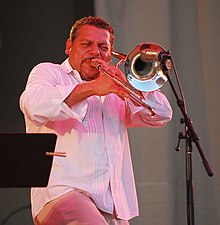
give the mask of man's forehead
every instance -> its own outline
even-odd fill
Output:
[[[86,39],[90,39],[91,37],[96,38],[110,39],[110,34],[108,30],[101,28],[99,28],[95,26],[87,25],[82,26],[78,31],[78,35],[77,36],[82,39],[82,38]]]

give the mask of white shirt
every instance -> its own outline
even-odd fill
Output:
[[[20,99],[20,105],[25,117],[27,133],[57,133],[57,140],[55,151],[66,152],[67,157],[54,157],[49,181],[47,188],[32,188],[31,192],[32,212],[34,218],[37,215],[46,203],[61,195],[77,188],[88,192],[99,209],[109,213],[113,212],[114,206],[119,218],[127,220],[138,215],[138,205],[131,159],[127,131],[127,127],[147,126],[156,127],[160,127],[166,124],[172,118],[172,110],[165,96],[159,91],[144,94],[146,98],[146,102],[156,110],[157,118],[151,118],[146,110],[141,107],[136,107],[130,103],[126,103],[113,93],[106,96],[92,96],[70,108],[63,102],[77,84],[84,82],[80,77],[77,71],[73,70],[67,59],[61,65],[49,63],[42,63],[38,65],[32,70],[28,79],[27,86]]]

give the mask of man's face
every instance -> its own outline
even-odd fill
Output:
[[[99,28],[89,25],[84,25],[79,29],[77,38],[73,42],[69,39],[67,40],[66,47],[69,51],[69,60],[70,64],[73,68],[79,72],[82,79],[87,81],[92,80],[98,77],[99,73],[98,69],[91,66],[91,59],[96,58],[101,59],[108,63],[111,61],[111,55],[112,47],[110,42],[110,38],[111,38],[110,34],[107,30]]]

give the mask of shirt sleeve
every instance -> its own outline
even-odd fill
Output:
[[[146,126],[146,125],[150,127],[161,127],[168,123],[172,118],[172,109],[169,102],[164,94],[158,90],[151,92],[147,93],[143,93],[144,98],[146,103],[151,107],[153,108],[156,113],[156,117],[152,117],[149,113],[149,111],[141,106],[137,106],[133,104],[133,103],[129,98],[126,103],[127,105],[127,110],[126,119],[127,127],[139,127]]]
[[[34,68],[31,72],[28,79],[26,87],[20,98],[20,105],[21,109],[27,118],[39,125],[44,125],[50,121],[55,121],[71,119],[73,118],[81,122],[85,116],[87,109],[87,101],[85,100],[77,104],[70,108],[66,105],[64,101],[76,86],[78,82],[72,82],[74,81],[67,77],[65,79],[61,76],[70,76],[72,75],[65,74],[59,66],[54,64],[48,63],[41,63]]]

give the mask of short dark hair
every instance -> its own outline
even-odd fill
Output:
[[[86,25],[90,25],[107,30],[111,35],[111,40],[110,40],[113,47],[114,39],[114,31],[112,27],[109,22],[106,22],[103,18],[99,17],[91,16],[86,16],[88,17],[84,17],[81,19],[77,20],[71,28],[70,33],[70,39],[71,39],[73,43],[76,38],[77,38],[79,29],[83,26]]]

